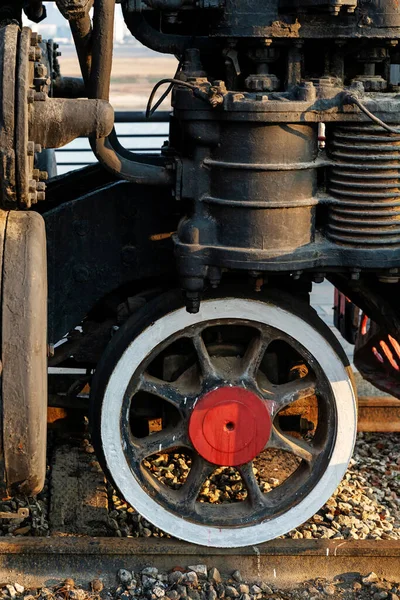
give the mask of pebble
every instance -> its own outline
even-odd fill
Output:
[[[103,581],[100,579],[94,579],[91,583],[91,587],[92,591],[96,593],[100,593],[103,590],[104,586]]]
[[[9,584],[5,586],[11,599],[14,600],[17,596],[17,592],[14,586]]]
[[[365,585],[370,585],[379,581],[379,577],[373,572],[372,571],[369,575],[363,578],[362,579],[362,583]]]
[[[87,596],[87,592],[85,590],[81,589],[74,589],[69,591],[69,598],[73,600],[86,600]]]
[[[151,577],[156,578],[158,574],[158,569],[154,567],[144,567],[146,568],[142,569],[141,574],[144,575]]]
[[[251,588],[251,592],[253,595],[257,595],[262,593],[262,589],[258,586],[257,585],[253,585]]]
[[[120,583],[124,585],[127,585],[131,583],[132,579],[132,573],[129,571],[125,569],[120,569],[117,576]]]
[[[190,572],[185,573],[183,579],[183,583],[190,586],[197,586],[198,584],[198,578],[197,573],[193,571],[188,571]]]
[[[334,596],[336,593],[336,589],[334,585],[330,584],[323,587],[323,592],[328,596]]]
[[[239,570],[235,570],[232,574],[232,577],[236,582],[241,583],[243,580],[242,576]]]
[[[212,567],[208,572],[209,579],[214,582],[216,583],[220,583],[222,580],[221,575],[218,569],[214,567]]]
[[[183,574],[181,571],[174,571],[168,574],[168,582],[172,585],[181,583],[183,580],[184,575]]]
[[[14,587],[17,593],[19,594],[23,594],[25,590],[24,586],[23,586],[18,583],[14,583]]]
[[[225,595],[230,598],[237,598],[239,595],[239,593],[236,588],[230,585],[227,585],[225,588]]]
[[[203,564],[198,564],[200,565],[188,566],[188,568],[189,570],[194,572],[199,576],[203,577],[207,577],[207,566]]]
[[[218,594],[217,593],[214,589],[210,589],[207,596],[207,600],[216,600],[218,598]]]

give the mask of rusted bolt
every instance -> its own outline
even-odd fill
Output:
[[[35,144],[35,152],[37,153],[41,153],[42,151],[42,146],[39,144]]]
[[[45,92],[37,92],[34,94],[34,98],[35,102],[39,102],[46,101],[48,96],[47,95]]]
[[[46,184],[43,182],[38,182],[36,186],[37,191],[40,192],[44,192],[46,189]]]
[[[32,174],[33,179],[38,182],[39,181],[47,181],[48,179],[48,175],[47,171],[41,171],[38,169],[33,169]],[[39,184],[36,189],[40,189],[39,186],[40,185],[46,185],[44,184]]]
[[[33,179],[34,180],[30,180],[28,186],[29,184],[29,192],[35,192],[37,188],[37,182]]]
[[[35,143],[31,141],[29,141],[27,145],[27,155],[30,156],[34,156],[35,150]]]
[[[39,78],[46,77],[48,73],[48,71],[46,65],[42,63],[37,63],[35,66],[35,76]]]
[[[35,192],[29,194],[29,200],[31,204],[36,204],[37,202],[37,193]]]
[[[31,43],[33,46],[37,46],[40,42],[41,43],[43,39],[41,34],[40,34],[36,32],[32,32],[31,35]]]
[[[315,284],[323,283],[325,278],[325,274],[323,273],[315,273],[313,276],[313,280]]]
[[[40,47],[31,46],[29,50],[29,61],[33,62],[40,61],[42,57],[42,51]]]
[[[27,100],[28,104],[32,104],[34,102],[35,98],[35,90],[31,89],[28,89],[27,96]]]
[[[37,201],[45,201],[46,197],[45,192],[38,192],[37,195]]]

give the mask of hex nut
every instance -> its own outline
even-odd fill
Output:
[[[275,91],[279,90],[280,85],[280,81],[276,75],[272,74],[265,74],[261,75],[255,74],[256,75],[251,75],[245,80],[246,88],[250,91],[255,91],[259,92],[264,91]]]

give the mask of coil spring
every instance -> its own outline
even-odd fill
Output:
[[[388,133],[379,126],[368,124],[334,126],[328,139],[328,155],[335,161],[335,165],[329,168],[328,177],[328,190],[333,200],[329,210],[327,230],[327,236],[334,241],[344,244],[371,247],[400,245],[400,135]]]

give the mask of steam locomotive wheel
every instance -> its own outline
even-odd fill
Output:
[[[202,301],[199,314],[190,314],[178,304],[176,296],[167,293],[130,319],[115,335],[97,370],[93,387],[94,439],[105,469],[125,499],[153,524],[172,535],[194,543],[219,547],[238,547],[257,544],[284,534],[311,517],[333,493],[344,474],[353,450],[356,428],[356,402],[350,378],[342,361],[322,334],[307,320],[269,301],[228,297]],[[317,421],[306,435],[284,432],[279,424],[282,410],[308,399],[317,405]],[[226,492],[210,500],[205,491],[214,487],[216,474],[226,473],[230,487],[241,490],[231,502]],[[262,479],[278,473],[281,468],[286,474],[272,487]]]

